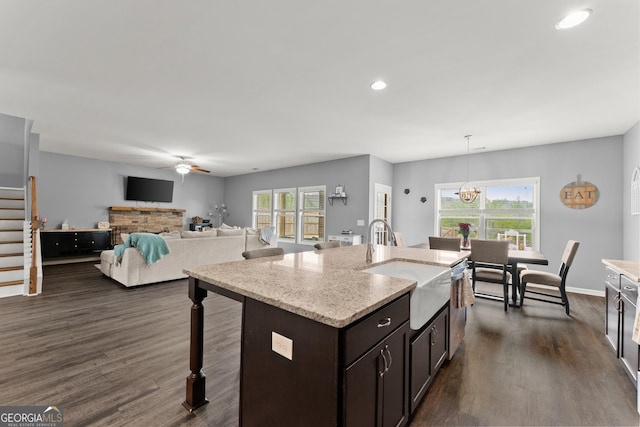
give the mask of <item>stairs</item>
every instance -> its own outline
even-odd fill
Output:
[[[28,288],[28,282],[25,288],[25,277],[28,280],[28,270],[25,270],[25,255],[30,253],[31,242],[28,234],[25,229],[25,210],[24,189],[0,188],[0,297],[14,295],[23,295]],[[25,238],[27,236],[28,253],[25,246]],[[29,259],[28,265],[32,264]]]

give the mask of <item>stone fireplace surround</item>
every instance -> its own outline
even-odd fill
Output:
[[[109,209],[109,221],[112,232],[112,239],[114,244],[123,243],[120,237],[121,233],[147,232],[156,233],[177,230],[183,231],[183,215],[186,209],[152,208],[128,206],[111,206]]]

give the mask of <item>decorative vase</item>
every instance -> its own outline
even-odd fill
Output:
[[[469,246],[469,240],[468,235],[463,235],[462,247],[464,248],[468,248]]]

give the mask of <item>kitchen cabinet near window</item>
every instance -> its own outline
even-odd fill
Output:
[[[613,349],[617,357],[619,357],[619,335],[621,323],[620,314],[620,274],[612,268],[606,267],[605,272],[605,335]]]
[[[621,300],[620,309],[621,324],[620,339],[620,358],[626,371],[630,376],[637,388],[638,374],[640,370],[639,359],[640,346],[632,340],[633,329],[634,325],[637,307],[636,306],[638,295],[638,283],[631,280],[623,274],[621,278],[620,296]]]
[[[638,413],[640,413],[640,390],[638,384],[640,373],[640,345],[632,340],[633,329],[636,315],[640,281],[640,263],[631,261],[603,259],[606,271],[605,282],[606,311],[605,316],[605,335],[612,346],[624,369],[633,383],[637,390]]]

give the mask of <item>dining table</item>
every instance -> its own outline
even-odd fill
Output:
[[[512,306],[518,307],[518,297],[520,284],[520,280],[518,268],[518,264],[524,264],[549,265],[548,259],[547,259],[542,252],[531,250],[522,250],[510,249],[508,252],[508,266],[510,269],[512,280]],[[419,243],[410,247],[418,248],[429,249],[429,243]],[[461,248],[461,252],[472,252],[472,248],[469,247]]]

